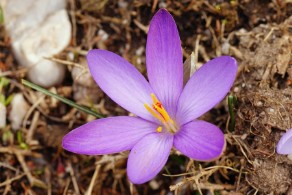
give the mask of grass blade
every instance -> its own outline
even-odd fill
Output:
[[[81,111],[85,112],[98,118],[103,118],[105,117],[101,114],[97,113],[94,111],[86,107],[79,105],[74,102],[70,100],[60,96],[45,89],[37,85],[26,80],[22,79],[22,84],[36,90],[41,92],[47,95],[55,98],[61,101],[66,104],[70,105],[70,106],[75,108]]]

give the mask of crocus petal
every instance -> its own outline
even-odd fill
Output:
[[[174,20],[170,14],[166,10],[162,9],[155,14],[150,24],[147,40],[146,51],[146,61],[148,77],[150,83],[155,93],[166,109],[171,116],[175,115],[177,102],[182,89],[183,79],[183,70],[182,53],[179,34]]]
[[[95,120],[75,129],[67,134],[63,139],[62,146],[63,144],[63,148],[69,151],[80,154],[95,155],[108,154],[115,153],[131,149],[141,138],[150,133],[156,132],[157,125],[142,119],[135,117],[120,116],[118,117],[111,117],[103,119]]]
[[[179,124],[184,124],[193,120],[197,118],[203,114],[208,111],[224,98],[230,89],[235,79],[237,71],[237,64],[234,58],[226,56],[222,56],[214,59],[208,62],[195,72],[186,85],[180,97],[178,104],[178,109],[176,117]]]
[[[173,141],[173,135],[166,134],[162,133],[153,133],[146,136],[135,145],[131,151],[128,160],[127,166],[127,170],[128,176],[131,182],[135,184],[141,184],[146,182],[150,180],[156,176],[160,171],[166,163],[172,147]]]
[[[292,129],[291,129],[287,131],[281,138],[277,145],[277,153],[280,154],[292,154]]]
[[[155,121],[151,114],[144,108],[144,103],[150,104],[152,103],[150,94],[153,92],[149,84],[146,80],[136,68],[127,61],[119,56],[111,52],[103,50],[96,49],[88,52],[87,59],[90,71],[93,77],[102,90],[114,101],[127,110],[143,118],[150,120]]]
[[[201,161],[208,161],[214,159],[219,156],[222,152],[224,147],[225,142],[224,135],[220,129],[216,126],[210,123],[198,120],[183,125],[180,131],[175,135],[174,140],[174,147],[185,155],[193,159]]]

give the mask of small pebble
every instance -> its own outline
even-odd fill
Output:
[[[109,36],[104,30],[100,29],[98,32],[98,34],[101,38],[102,42],[103,41],[107,40]]]
[[[157,181],[155,180],[151,180],[149,183],[150,186],[152,190],[158,190],[159,189],[159,185]]]
[[[229,54],[230,45],[227,41],[223,43],[221,48],[222,54],[227,55]]]
[[[135,53],[137,56],[141,56],[143,54],[144,50],[144,46],[142,46],[138,48]]]
[[[242,140],[245,140],[247,138],[248,134],[243,134],[241,137]]]
[[[17,130],[20,129],[21,126],[24,118],[26,114],[29,109],[29,107],[22,94],[20,93],[14,95],[13,99],[10,104],[11,106],[11,111],[9,115],[9,119],[11,123],[11,127],[13,130]]]
[[[75,59],[74,53],[72,52],[68,52],[67,55],[67,59],[71,61],[74,61]]]
[[[142,60],[139,56],[139,58],[137,58],[136,62],[138,63],[136,64],[140,64],[138,65],[142,64]]]
[[[1,103],[0,104],[0,128],[4,128],[6,125],[6,115],[7,111],[5,106]]]
[[[261,107],[263,106],[263,102],[262,101],[258,101],[256,104],[256,106]]]

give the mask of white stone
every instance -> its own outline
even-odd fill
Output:
[[[87,63],[85,59],[81,59],[80,61],[80,65],[84,67],[82,68],[77,66],[73,66],[71,73],[73,80],[74,78],[74,83],[76,83],[86,87],[91,87],[96,85],[95,82],[92,77],[89,70]]]
[[[258,101],[257,103],[256,101],[256,106],[261,107],[263,106],[263,102],[262,101]]]
[[[17,93],[13,98],[10,104],[11,106],[11,110],[9,115],[9,119],[11,124],[11,128],[14,130],[16,130],[20,129],[23,120],[26,114],[29,109],[29,107],[22,94],[21,93]]]
[[[141,46],[136,50],[135,55],[140,56],[142,55],[145,50],[144,48],[146,47],[143,46]]]
[[[6,113],[7,111],[5,105],[4,106],[1,102],[0,105],[0,128],[4,128],[6,125]]]
[[[12,39],[17,39],[25,34],[29,31],[33,32],[35,27],[42,23],[48,15],[52,14],[57,10],[65,9],[66,2],[62,0],[37,0],[39,1],[31,0],[0,0],[0,3],[2,7],[4,12],[5,26],[9,33]]]
[[[28,78],[33,82],[44,87],[49,87],[58,84],[63,80],[65,71],[64,70],[65,67],[54,62],[44,59],[45,58],[51,57],[61,52],[69,44],[71,37],[71,25],[65,8],[66,2],[65,0],[40,0],[36,1],[32,0],[0,0],[0,4],[2,5],[4,11],[5,25],[8,32],[12,40],[12,48],[18,62],[22,65],[29,68],[28,73]]]
[[[106,40],[110,37],[109,36],[104,30],[100,29],[98,32],[98,34],[101,38],[101,40],[105,41]]]
[[[151,180],[149,183],[150,186],[152,190],[158,190],[160,186],[158,182],[155,180]]]
[[[37,65],[32,67],[28,73],[28,77],[32,82],[42,86],[44,87],[48,87],[53,86],[62,82],[63,78],[64,78],[65,70],[63,65],[47,60],[40,60]]]
[[[228,41],[224,41],[224,42],[221,47],[222,54],[227,55],[229,54],[230,45]]]

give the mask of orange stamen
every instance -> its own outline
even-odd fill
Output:
[[[165,109],[162,104],[152,92],[150,95],[153,101],[152,108],[147,104],[144,104],[145,108],[157,119],[164,124],[164,125],[170,132],[174,133],[176,130],[177,129],[175,124],[173,120],[171,118],[168,113]],[[159,126],[157,129],[157,132],[161,132],[162,131],[162,127]]]
[[[156,118],[162,122],[164,122],[164,118],[158,114],[153,110],[146,104],[144,104],[144,106],[147,110],[148,111]]]

